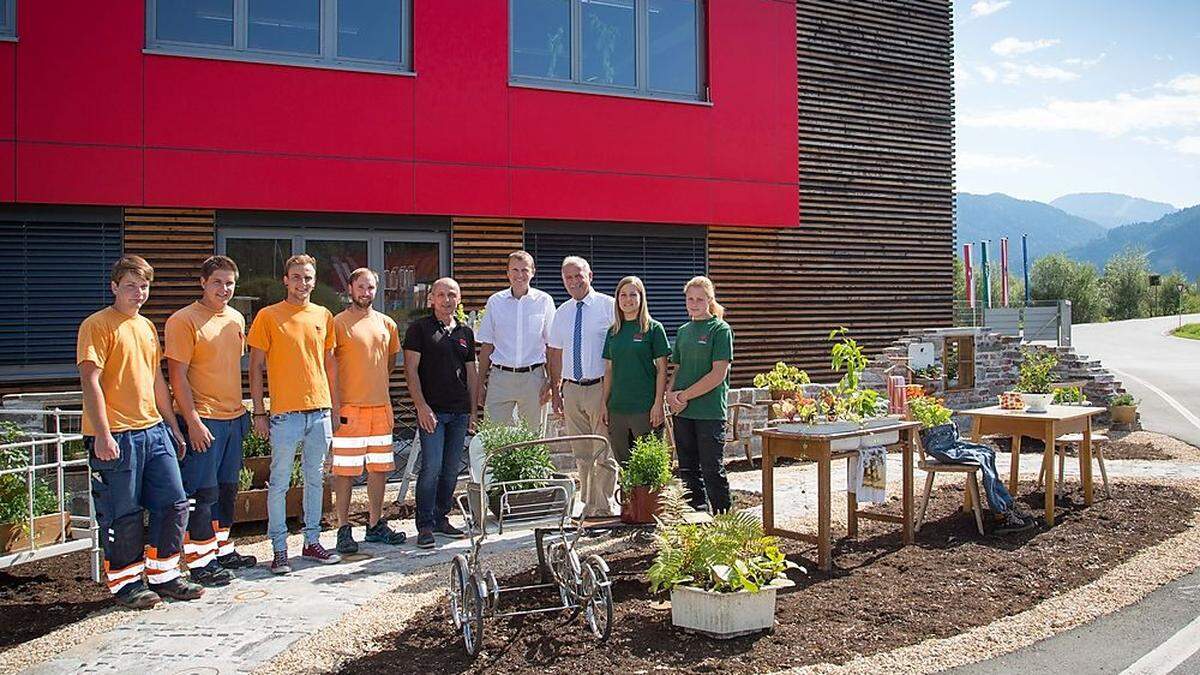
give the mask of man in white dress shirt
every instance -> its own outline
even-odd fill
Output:
[[[550,295],[530,286],[535,270],[532,255],[522,250],[508,255],[507,276],[512,286],[489,297],[475,338],[480,343],[479,364],[479,400],[489,418],[499,423],[510,424],[515,413],[533,429],[542,432],[543,422],[542,408],[552,395],[546,364],[546,346],[555,305]]]
[[[604,436],[608,432],[600,419],[604,405],[602,380],[605,373],[605,363],[602,357],[606,334],[614,322],[614,297],[597,292],[591,287],[592,273],[589,263],[581,257],[569,256],[561,263],[563,284],[571,297],[557,309],[550,330],[548,354],[554,409],[563,411],[568,435],[593,434]],[[584,503],[583,516],[601,517],[615,515],[619,509],[614,497],[619,467],[611,451],[601,444],[578,442],[572,444]]]

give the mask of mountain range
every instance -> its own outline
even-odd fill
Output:
[[[957,193],[956,254],[961,255],[961,243],[988,240],[990,257],[998,260],[999,238],[1009,237],[1011,265],[1014,269],[1019,265],[1021,234],[1028,234],[1030,262],[1050,253],[1064,252],[1072,258],[1093,262],[1099,269],[1113,255],[1131,247],[1139,247],[1147,251],[1153,271],[1165,273],[1177,269],[1193,279],[1200,274],[1200,206],[1177,210],[1172,205],[1111,193],[1084,193],[1063,196],[1048,203],[1019,199],[1000,193],[985,195]]]

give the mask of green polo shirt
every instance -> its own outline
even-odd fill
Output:
[[[617,334],[607,333],[602,357],[612,362],[612,377],[608,407],[610,412],[621,414],[636,414],[649,412],[654,404],[657,370],[654,360],[670,355],[670,350],[665,330],[660,322],[650,319],[649,331],[642,331],[637,321],[625,320]]]
[[[682,391],[711,371],[713,362],[721,360],[733,361],[733,334],[729,325],[721,319],[714,317],[704,321],[686,323],[679,328],[671,358],[672,363],[678,364],[674,389]],[[701,420],[725,420],[727,411],[728,376],[720,384],[704,394],[689,401],[679,417]]]

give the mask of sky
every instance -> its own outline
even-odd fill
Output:
[[[1074,192],[1116,192],[1169,203],[1179,208],[1200,204],[1200,0],[954,0],[957,175],[957,189],[982,194],[1001,192],[1023,199],[1046,201]]]

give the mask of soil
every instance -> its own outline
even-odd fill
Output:
[[[782,547],[791,559],[809,569],[807,573],[791,572],[797,587],[779,592],[774,631],[721,642],[675,630],[661,599],[648,593],[644,576],[653,554],[645,544],[605,556],[611,568],[615,606],[612,635],[605,645],[594,641],[579,618],[553,614],[486,620],[483,653],[473,659],[466,655],[460,635],[450,623],[443,604],[382,639],[383,650],[346,664],[344,672],[357,673],[387,671],[425,673],[432,662],[445,672],[491,672],[587,673],[668,670],[699,672],[760,672],[825,662],[839,662],[935,638],[942,638],[1027,610],[1043,600],[1091,582],[1132,555],[1187,528],[1200,501],[1189,492],[1160,484],[1115,484],[1113,496],[1084,509],[1078,490],[1065,492],[1055,528],[1038,527],[1021,533],[979,538],[972,519],[957,511],[963,500],[960,486],[948,485],[936,490],[916,546],[900,547],[899,532],[887,524],[860,520],[860,539],[839,541],[834,549],[834,570],[828,575],[816,572],[812,547],[785,539]],[[1044,495],[1031,483],[1024,483],[1019,501],[1022,509],[1039,516]],[[502,580],[502,586],[528,581],[528,574]],[[553,598],[521,596],[522,603]]]
[[[92,580],[87,552],[82,552],[56,558],[27,563],[0,572],[0,614],[3,618],[4,629],[0,631],[0,651],[7,649],[45,634],[61,626],[80,620],[93,612],[111,606],[111,595],[105,587]]]
[[[1138,436],[1133,440],[1126,440],[1130,432],[1108,432],[1110,440],[1104,443],[1104,455],[1106,460],[1141,460],[1164,461],[1178,458],[1163,447],[1163,443],[1156,443],[1154,438],[1144,434]],[[1043,454],[1044,443],[1039,440],[1027,437],[1022,441],[1021,454]],[[1011,439],[1007,437],[998,437],[991,440],[1000,453],[1011,453]],[[1066,454],[1071,457],[1077,456],[1077,446],[1070,445]]]

